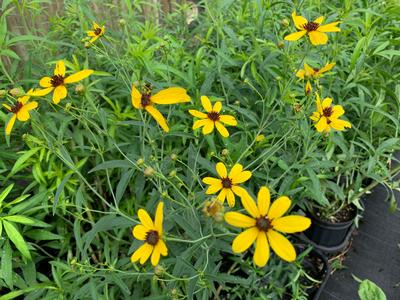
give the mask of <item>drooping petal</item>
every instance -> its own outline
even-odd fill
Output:
[[[317,18],[314,20],[314,23],[321,24],[323,22],[324,18],[325,17],[321,16]]]
[[[313,114],[314,115],[310,116],[310,119],[314,121],[314,122],[318,122],[321,116],[318,112],[313,112]]]
[[[216,169],[217,173],[218,174],[220,178],[226,178],[227,176],[227,171],[226,167],[222,162],[218,162],[216,165]]]
[[[276,254],[281,258],[286,261],[291,262],[295,260],[296,258],[296,252],[293,246],[287,238],[286,238],[281,234],[273,230],[269,230],[267,233],[268,240],[271,247]]]
[[[65,76],[65,65],[63,61],[61,60],[57,62],[54,70],[54,75]]]
[[[207,121],[203,127],[202,132],[204,135],[211,134],[209,133],[213,132],[214,128],[214,122],[209,119],[205,119],[203,120]]]
[[[38,107],[38,102],[34,101],[33,101],[26,103],[24,106],[25,109],[29,111]]]
[[[331,100],[333,99],[328,97],[324,99],[323,98],[322,105],[322,109],[324,109],[330,107],[333,100]]]
[[[21,106],[23,107],[16,113],[17,117],[18,120],[23,122],[28,120],[30,119],[30,115],[28,110],[27,110],[25,106]]]
[[[222,107],[222,103],[219,101],[217,101],[214,105],[212,111],[219,113],[221,111]]]
[[[223,188],[223,187],[221,182],[218,182],[218,183],[210,185],[206,191],[207,196],[208,195],[217,193],[217,192]]]
[[[91,39],[90,39],[89,43],[94,43],[100,36],[101,35],[96,35]]]
[[[224,125],[223,126],[221,122],[217,121],[215,122],[215,126],[218,131],[221,135],[223,137],[225,137],[223,138],[229,137],[229,133],[225,126]]]
[[[58,104],[60,101],[60,100],[64,99],[67,95],[67,90],[65,86],[64,85],[60,85],[60,86],[55,87],[53,95],[52,100],[54,104]]]
[[[322,132],[327,130],[327,128],[329,128],[327,121],[327,118],[323,116],[321,117],[320,117],[319,121],[315,124],[315,128],[316,128],[318,132]]]
[[[159,247],[159,248],[161,255],[166,256],[168,255],[168,249],[165,243],[162,239],[159,239],[159,240],[156,246]]]
[[[91,75],[94,71],[89,69],[85,70],[83,70],[69,76],[64,79],[64,83],[67,84],[77,82],[82,80],[86,78]]]
[[[241,253],[245,251],[253,244],[256,239],[258,235],[259,231],[257,227],[252,227],[248,229],[247,229],[242,232],[233,240],[232,247],[232,251],[236,253]]]
[[[250,171],[242,171],[239,175],[233,178],[232,179],[233,184],[239,184],[244,182],[248,180],[252,176],[252,172]]]
[[[301,31],[300,31],[293,33],[290,34],[285,36],[284,39],[284,40],[291,41],[295,41],[299,39],[304,36],[307,32],[308,31],[303,30]]]
[[[321,32],[339,32],[341,31],[340,28],[336,27],[340,22],[333,22],[328,24],[320,26],[319,26],[317,30]]]
[[[149,244],[145,243],[139,247],[132,255],[131,258],[131,262],[137,262],[141,257],[146,255],[148,254],[150,255],[154,247]]]
[[[288,210],[290,208],[291,204],[291,200],[286,196],[282,196],[273,202],[268,213],[268,218],[271,220],[282,217]]]
[[[143,209],[142,208],[138,210],[138,217],[141,223],[149,230],[154,230],[155,228],[152,220],[148,213]]]
[[[331,120],[332,119],[336,119],[343,115],[345,112],[342,106],[340,105],[334,105],[332,108]]]
[[[292,15],[292,17],[295,27],[300,30],[304,30],[303,24],[304,25],[308,23],[308,20],[305,18],[301,16],[296,15],[296,12],[293,12]]]
[[[250,195],[246,193],[247,194],[242,195],[241,198],[241,202],[246,211],[254,218],[258,218],[260,217],[260,213],[255,202]]]
[[[153,106],[151,105],[147,105],[146,107],[145,105],[145,110],[154,118],[159,125],[165,132],[169,132],[169,128],[165,118],[164,117],[160,112],[160,111]]]
[[[236,163],[232,168],[229,173],[229,176],[228,177],[232,179],[236,178],[242,171],[243,170],[243,166],[241,164],[237,163]]]
[[[141,94],[134,85],[132,85],[131,96],[131,101],[133,106],[138,109],[142,108],[141,103],[141,99],[142,95]]]
[[[195,130],[199,128],[204,126],[210,122],[210,120],[208,119],[200,119],[202,120],[198,120],[193,123],[193,125],[192,129]]]
[[[36,89],[31,92],[30,95],[30,96],[34,96],[39,97],[44,96],[48,94],[52,91],[53,91],[54,87],[50,87],[48,88],[40,89]]]
[[[287,216],[279,218],[272,220],[271,224],[275,230],[286,233],[292,233],[301,232],[305,230],[310,227],[311,223],[311,221],[308,217],[300,216],[293,215],[291,216]]]
[[[158,265],[160,258],[160,253],[161,255],[160,250],[161,250],[159,245],[157,248],[158,243],[154,248],[151,256],[151,264],[154,266]]]
[[[132,233],[134,237],[135,238],[139,240],[145,240],[148,230],[144,225],[140,224],[138,225],[137,225],[133,228]]]
[[[172,104],[188,102],[190,101],[190,97],[187,95],[187,91],[183,88],[177,87],[172,87],[160,91],[154,95],[151,96],[151,101],[157,104]]]
[[[189,110],[189,112],[192,116],[202,119],[207,118],[207,114],[204,113],[197,110]]]
[[[237,126],[237,121],[234,116],[228,115],[220,115],[220,121],[225,124],[228,125],[233,126]]]
[[[201,102],[204,109],[207,113],[212,111],[212,107],[211,102],[207,96],[201,96]]]
[[[253,259],[256,265],[260,267],[264,267],[267,263],[269,259],[270,255],[270,251],[268,242],[266,234],[264,231],[259,231],[257,238],[255,250],[253,257]]]
[[[319,31],[311,31],[307,34],[309,34],[310,40],[313,45],[321,45],[326,44],[328,40],[328,36],[324,33]]]
[[[261,216],[266,216],[268,212],[270,205],[270,193],[269,189],[265,186],[262,186],[259,191],[258,193],[257,200],[258,208]]]
[[[229,224],[235,227],[244,228],[251,227],[255,226],[256,222],[256,220],[252,218],[237,212],[228,212],[224,214],[225,221]]]
[[[144,251],[140,259],[140,264],[142,264],[143,265],[148,259],[153,251],[154,247],[154,246],[147,244],[148,245]]]
[[[10,135],[10,134],[15,123],[17,117],[14,113],[8,122],[6,126],[5,133],[6,131],[6,135]]]
[[[229,207],[234,207],[235,203],[235,198],[234,194],[231,189],[227,189],[226,194],[226,196]]]
[[[334,129],[341,131],[345,129],[346,128],[350,128],[352,127],[350,122],[344,120],[336,119],[334,121],[333,119],[329,125]]]
[[[52,87],[51,81],[51,77],[44,77],[40,79],[39,84],[40,86],[45,88]]]
[[[330,63],[326,64],[323,68],[322,67],[319,71],[320,74],[330,71],[335,65],[335,63]]]
[[[160,236],[162,235],[163,231],[163,206],[164,206],[163,202],[159,202],[157,206],[155,215],[154,224],[155,228],[158,232]]]

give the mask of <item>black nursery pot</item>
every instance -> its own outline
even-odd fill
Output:
[[[357,215],[357,210],[354,206],[354,214],[352,219],[348,221],[336,223],[332,223],[322,220],[312,213],[307,211],[307,216],[311,219],[312,223],[309,229],[307,229],[304,233],[306,237],[318,246],[326,247],[327,248],[340,250],[340,248],[344,247],[347,241],[349,236],[352,232],[354,220]]]

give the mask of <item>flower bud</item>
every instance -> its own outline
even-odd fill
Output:
[[[169,174],[170,177],[175,177],[177,175],[177,171],[176,170],[172,170]]]
[[[170,158],[172,159],[170,160],[176,161],[178,157],[174,152],[173,154],[171,154]]]
[[[262,134],[258,135],[257,135],[255,139],[256,142],[261,142],[265,140],[265,136]]]
[[[286,27],[290,25],[290,23],[288,19],[286,18],[285,18],[281,20],[281,25],[285,26]]]
[[[144,175],[148,177],[150,177],[154,175],[155,170],[151,167],[146,167],[144,171]]]
[[[277,45],[279,47],[277,48],[283,49],[285,47],[285,43],[283,41],[279,41]]]
[[[223,157],[224,156],[228,156],[229,154],[229,150],[227,149],[223,149],[221,153]]]
[[[0,97],[3,97],[7,95],[7,90],[0,90]]]
[[[211,217],[217,222],[219,222],[223,221],[224,212],[224,208],[222,204],[218,199],[215,198],[211,201],[206,201],[203,208],[203,212],[206,216]]]
[[[86,48],[90,48],[91,44],[89,42],[85,42],[84,47]]]
[[[126,24],[126,20],[122,18],[120,19],[119,20],[119,25],[121,26],[125,26]]]
[[[75,88],[75,92],[81,95],[84,93],[85,87],[82,83],[78,83],[80,84],[77,84]]]
[[[20,88],[14,88],[10,90],[9,93],[11,96],[16,97],[20,97],[24,95],[26,93]]]
[[[164,267],[163,267],[159,265],[157,265],[154,269],[154,271],[155,275],[160,276],[162,276],[165,272],[165,271]]]
[[[145,159],[141,158],[137,160],[136,163],[139,167],[140,166],[143,165],[145,161],[143,160]]]

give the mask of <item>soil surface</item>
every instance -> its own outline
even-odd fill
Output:
[[[322,220],[331,223],[339,223],[346,222],[352,220],[356,216],[357,210],[355,206],[351,205],[348,205],[334,215],[328,218],[324,218],[319,211],[315,215]]]

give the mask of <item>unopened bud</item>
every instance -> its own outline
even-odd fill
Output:
[[[288,19],[286,18],[285,18],[281,20],[281,24],[286,27],[290,25],[290,23]]]
[[[283,41],[279,41],[277,45],[279,47],[277,48],[283,49],[285,47],[285,43]]]
[[[146,167],[144,171],[144,175],[149,177],[153,176],[153,175],[155,171],[152,167]]]
[[[75,92],[79,94],[83,94],[84,90],[85,90],[85,86],[83,84],[79,83],[80,84],[77,84],[75,88]]]
[[[24,95],[26,93],[20,88],[14,88],[10,90],[9,93],[11,96],[16,97],[20,97]]]
[[[145,159],[141,158],[137,160],[136,163],[139,167],[140,166],[143,165],[145,161],[143,160]]]
[[[223,149],[221,153],[223,157],[224,156],[228,156],[229,154],[229,150],[227,149]]]
[[[120,19],[119,20],[119,25],[121,26],[125,26],[126,24],[126,20],[122,18]]]
[[[0,90],[0,97],[2,97],[6,96],[7,92],[7,90]]]
[[[174,152],[173,154],[171,154],[170,158],[172,159],[170,160],[176,161],[178,157]]]
[[[169,174],[170,177],[175,177],[177,175],[177,171],[176,170],[172,170]]]

